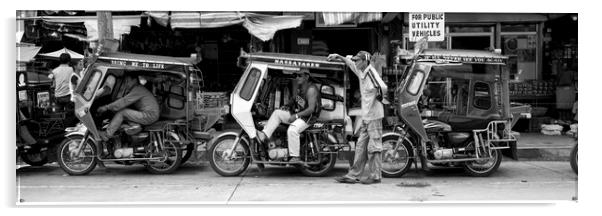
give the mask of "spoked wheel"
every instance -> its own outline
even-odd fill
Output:
[[[400,177],[406,173],[410,168],[413,162],[414,152],[413,154],[412,143],[406,136],[400,143],[399,136],[395,135],[388,135],[382,138],[383,145],[382,158],[382,177]]]
[[[29,149],[25,152],[21,153],[21,159],[26,163],[32,166],[42,166],[48,162],[48,154],[47,150],[43,150],[38,147],[34,147],[36,148]]]
[[[570,154],[570,163],[572,170],[576,173],[574,174],[578,174],[578,147],[576,144],[575,146],[572,150]]]
[[[249,144],[246,139],[241,138],[239,142],[235,147],[233,151],[231,151],[235,141],[236,137],[235,135],[227,135],[217,139],[210,149],[210,164],[213,170],[217,173],[222,176],[238,176],[247,169],[250,163],[250,155]]]
[[[501,152],[498,148],[497,150],[491,150],[491,158],[485,159],[479,159],[475,161],[466,162],[464,165],[466,172],[472,176],[479,177],[486,177],[490,175],[496,171],[500,165],[502,160],[502,156]],[[479,151],[479,155],[484,156],[488,154],[483,146],[475,151]],[[467,147],[474,146],[474,142],[471,142]],[[495,145],[491,143],[491,147],[495,147]]]
[[[67,138],[60,143],[58,150],[57,159],[60,166],[64,171],[70,175],[83,175],[87,174],[92,171],[95,167],[97,163],[96,154],[96,147],[92,140],[88,139],[83,143],[80,151],[77,151],[79,143],[82,141],[83,137],[84,136],[78,135]]]
[[[303,166],[297,166],[298,168],[304,175],[312,177],[318,177],[326,175],[330,170],[332,170],[336,162],[336,155],[338,154],[332,153],[319,153],[321,154],[320,163],[315,165]],[[318,160],[318,158],[316,158],[312,161]]]
[[[164,142],[164,146],[161,152],[151,154],[154,157],[160,157],[160,160],[151,160],[147,162],[146,167],[149,172],[156,174],[167,174],[171,173],[177,169],[181,163],[182,157],[182,151],[179,146],[179,143],[171,142]]]

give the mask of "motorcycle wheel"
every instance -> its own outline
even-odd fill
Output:
[[[502,158],[501,150],[497,149],[498,150],[492,150],[492,158],[482,160],[467,162],[464,164],[464,168],[467,173],[472,176],[477,177],[486,177],[490,175],[496,171],[501,164]],[[474,141],[467,145],[469,146],[474,145]],[[493,143],[491,147],[495,146]]]
[[[225,152],[231,149],[237,136],[233,135],[227,135],[217,139],[211,147],[209,151],[210,155],[209,161],[212,168],[215,172],[222,176],[230,177],[231,176],[238,176],[247,169],[250,163],[250,155],[249,144],[247,140],[241,138],[238,145],[234,148],[234,158],[225,159]]]
[[[154,174],[168,174],[173,172],[180,166],[182,159],[182,150],[179,148],[178,143],[172,142],[164,142],[164,149],[160,152],[162,159],[158,161],[148,161],[145,165],[148,171]]]
[[[325,175],[330,171],[332,170],[336,162],[336,158],[337,154],[325,153],[326,154],[322,154],[322,160],[320,164],[316,165],[310,165],[309,167],[303,166],[297,166],[301,173],[305,175],[305,176],[314,177],[320,177]]]
[[[96,166],[97,162],[96,155],[96,147],[94,143],[90,140],[84,143],[82,149],[84,150],[80,153],[84,155],[72,155],[71,152],[76,148],[78,143],[82,141],[83,136],[79,135],[68,137],[62,141],[58,148],[57,160],[61,168],[64,171],[70,175],[85,175],[92,171]]]
[[[382,154],[382,176],[387,178],[396,177],[401,177],[410,169],[413,162],[414,153],[412,143],[408,137],[405,137],[402,143],[398,143],[399,135],[387,135],[382,138],[383,149]]]
[[[578,174],[578,154],[578,147],[576,144],[575,146],[572,150],[570,154],[570,163],[572,170],[576,173],[574,174]]]
[[[20,156],[23,161],[24,162],[32,166],[42,166],[47,163],[48,163],[48,157],[47,150],[42,150],[38,148],[34,149],[31,149],[26,152],[21,153]]]
[[[183,164],[191,157],[195,147],[194,143],[191,143],[187,145],[186,148],[185,147],[182,152],[183,158],[182,156],[181,164]]]

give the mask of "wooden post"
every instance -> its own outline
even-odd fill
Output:
[[[98,33],[98,37],[99,43],[103,45],[104,47],[106,44],[106,40],[110,40],[113,39],[113,28],[112,15],[110,11],[97,11]]]
[[[500,49],[502,48],[501,33],[501,23],[499,22],[497,22],[495,28],[495,47],[496,49]]]

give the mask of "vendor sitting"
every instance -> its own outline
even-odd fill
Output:
[[[128,121],[144,125],[149,125],[155,122],[159,119],[160,109],[156,98],[150,91],[143,86],[139,84],[139,79],[135,76],[126,76],[124,85],[125,89],[125,95],[117,100],[107,105],[99,107],[97,110],[100,114],[109,110],[117,112],[110,122],[106,130],[99,133],[102,140],[107,141],[120,127],[124,119]],[[127,108],[132,105],[135,109]]]

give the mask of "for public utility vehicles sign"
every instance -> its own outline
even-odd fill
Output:
[[[411,42],[415,42],[424,37],[424,36],[428,36],[428,41],[444,41],[445,26],[445,22],[444,13],[409,13],[409,36]]]

